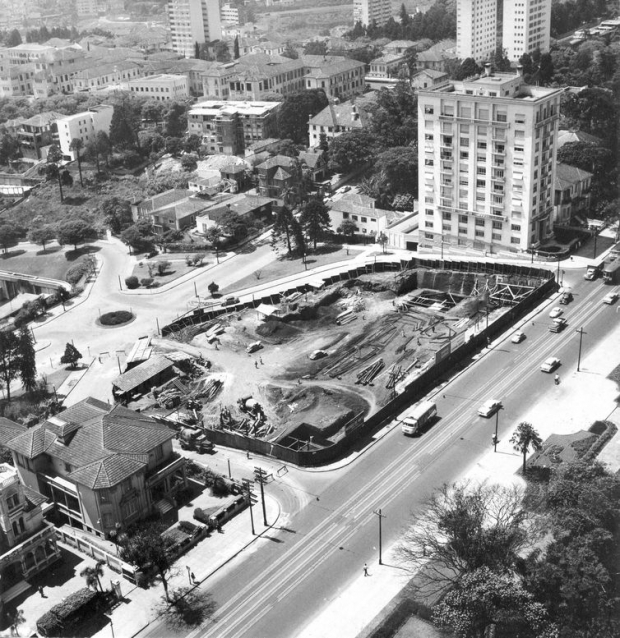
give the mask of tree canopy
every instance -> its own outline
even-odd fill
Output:
[[[0,330],[0,384],[4,387],[8,401],[11,401],[11,382],[16,378],[21,378],[23,386],[29,390],[34,388],[36,380],[36,361],[31,332],[27,326],[17,331],[11,330]]]
[[[77,251],[77,245],[97,239],[97,232],[94,226],[83,220],[71,220],[60,224],[57,231],[57,237],[58,241],[61,245],[72,244]]]
[[[310,89],[286,96],[280,107],[277,118],[277,122],[280,138],[292,140],[296,144],[308,144],[308,120],[327,106],[328,102],[325,92],[321,89]]]

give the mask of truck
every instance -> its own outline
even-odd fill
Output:
[[[606,265],[603,271],[603,281],[605,284],[612,285],[620,283],[620,260],[615,260]]]
[[[404,417],[401,421],[401,427],[403,434],[411,436],[418,434],[420,434],[422,428],[437,415],[437,408],[435,403],[431,401],[425,401],[418,404],[408,413]]]
[[[589,281],[597,278],[600,272],[599,266],[595,265],[588,265],[586,271],[584,275],[584,279]]]

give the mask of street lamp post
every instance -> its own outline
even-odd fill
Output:
[[[382,565],[382,519],[386,517],[386,516],[382,514],[382,509],[377,510],[372,512],[378,516],[379,524],[379,565]]]
[[[582,342],[583,334],[588,334],[586,333],[585,333],[582,327],[580,329],[575,331],[575,332],[579,333],[580,337],[579,342],[578,361],[577,368],[577,372],[581,371],[580,370],[580,365],[582,349]]]
[[[501,410],[505,409],[501,405],[496,412],[495,433],[493,441],[494,443],[494,452],[495,454],[497,450],[498,434],[498,426],[500,409]]]

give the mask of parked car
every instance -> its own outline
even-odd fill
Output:
[[[541,366],[541,371],[549,373],[555,370],[561,363],[560,359],[556,357],[549,357]]]
[[[555,318],[549,329],[551,332],[558,333],[562,331],[567,325],[567,320],[563,318]]]
[[[488,418],[491,416],[502,407],[501,401],[494,399],[490,399],[485,402],[478,410],[478,414],[483,417]]]
[[[312,352],[308,357],[312,360],[320,359],[325,357],[329,355],[326,351],[322,350],[319,349]]]
[[[261,341],[257,341],[248,345],[246,348],[247,353],[252,353],[257,351],[258,350],[263,348],[262,342]]]
[[[566,305],[574,299],[572,292],[566,291],[561,296],[559,300],[559,304]]]
[[[551,318],[555,318],[560,317],[563,313],[563,309],[562,309],[558,307],[554,307],[549,314],[550,319]]]
[[[511,339],[511,342],[517,344],[522,342],[526,337],[525,333],[521,331],[516,331],[513,335]]]
[[[611,305],[615,303],[619,297],[619,293],[615,292],[611,292],[606,295],[603,299],[603,303]]]
[[[225,306],[234,305],[240,303],[240,299],[238,297],[230,296],[229,295],[224,301],[222,305]]]

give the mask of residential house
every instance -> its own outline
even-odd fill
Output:
[[[570,129],[572,130],[562,130],[558,131],[557,149],[559,149],[564,145],[568,143],[574,143],[581,142],[598,146],[603,146],[603,140],[595,136],[580,130]]]
[[[54,527],[43,519],[43,505],[47,499],[35,490],[25,486],[20,480],[17,469],[7,463],[0,463],[0,611],[4,610],[5,605],[28,589],[31,585],[26,581],[49,569],[52,564],[62,557],[56,542]],[[13,423],[7,419],[0,418],[0,427],[9,439],[24,433],[26,428]]]
[[[24,157],[35,160],[41,160],[45,158],[43,149],[53,144],[59,144],[57,121],[64,118],[64,114],[51,111],[47,112],[41,113],[23,121],[19,127],[17,133],[20,144],[20,148]]]
[[[233,212],[241,216],[248,216],[258,219],[271,220],[274,205],[277,203],[274,198],[264,197],[254,195],[242,194],[239,194],[212,201],[208,207],[196,218],[196,223],[198,231],[205,234],[209,228],[218,225],[223,215],[229,212]]]
[[[370,116],[367,108],[372,100],[367,100],[356,99],[355,102],[346,102],[339,104],[331,103],[316,115],[310,118],[308,126],[309,140],[310,147],[317,147],[321,140],[321,134],[329,141],[345,132],[363,128],[369,125]]]
[[[264,162],[256,166],[259,180],[259,192],[263,197],[277,198],[281,198],[285,195],[287,191],[293,191],[299,185],[301,176],[300,163],[296,158],[281,155],[277,155],[268,159]]]
[[[591,198],[590,190],[593,174],[573,166],[557,162],[554,183],[554,223],[558,225],[566,225],[576,222],[585,223],[590,208]]]
[[[155,513],[174,512],[173,498],[177,491],[186,486],[185,459],[176,457],[171,446],[176,433],[166,426],[120,405],[114,406],[88,397],[43,422],[11,438],[0,434],[1,443],[12,452],[15,467],[21,481],[26,487],[43,495],[53,502],[57,521],[105,538],[119,526],[125,527]],[[5,426],[0,422],[0,433],[5,432]]]
[[[365,195],[354,193],[347,193],[339,197],[335,197],[329,202],[331,226],[335,231],[346,220],[354,222],[358,229],[357,233],[374,237],[387,228],[390,220],[403,217],[402,213],[376,208],[374,199]]]
[[[170,205],[184,200],[192,194],[188,189],[171,189],[164,192],[143,200],[136,201],[131,204],[132,218],[134,222],[149,218],[154,211],[162,209]]]
[[[457,58],[455,51],[455,42],[451,40],[445,40],[439,42],[428,49],[418,53],[416,60],[416,70],[430,69],[445,72],[448,60],[453,60]]]
[[[5,70],[0,71],[0,97],[14,97],[29,96],[33,95],[34,88],[34,76],[36,72],[34,63],[12,66],[7,66]]]
[[[394,40],[388,43],[382,48],[386,54],[396,54],[398,55],[406,53],[409,49],[415,49],[416,51],[423,50],[425,45],[424,45],[423,41],[398,40]]]
[[[309,169],[312,181],[315,183],[320,182],[326,179],[328,170],[326,155],[324,151],[320,149],[315,148],[300,152],[297,159]]]
[[[208,202],[198,197],[191,195],[172,203],[154,208],[149,214],[152,221],[154,231],[158,234],[162,234],[169,230],[183,230],[195,226],[196,217],[206,208]]]
[[[411,85],[416,89],[436,88],[448,83],[449,82],[449,78],[448,74],[442,71],[431,69],[425,69],[415,74],[411,79]]]

